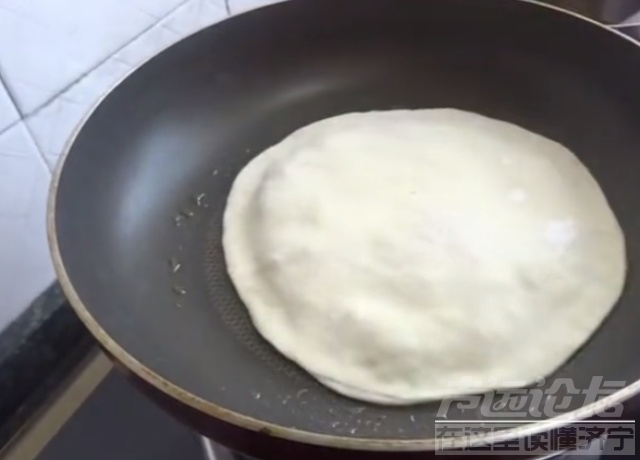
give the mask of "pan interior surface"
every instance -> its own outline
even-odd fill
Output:
[[[640,52],[634,43],[577,17],[528,2],[509,0],[404,0],[400,7],[395,0],[295,0],[244,14],[193,35],[154,58],[128,77],[98,106],[75,138],[60,173],[54,204],[53,236],[59,252],[54,254],[65,290],[73,289],[81,300],[74,308],[91,316],[110,338],[147,369],[206,402],[201,409],[212,413],[217,405],[242,416],[309,433],[350,438],[409,440],[431,438],[440,403],[394,408],[366,404],[334,394],[276,352],[257,334],[227,275],[221,244],[222,216],[233,179],[251,158],[297,129],[316,120],[348,112],[402,108],[453,107],[508,121],[560,142],[576,154],[597,179],[625,231],[630,269],[624,294],[597,334],[542,387],[549,388],[555,378],[571,378],[576,388],[587,388],[593,376],[630,383],[640,375],[639,338],[633,325],[640,323],[640,280],[632,265],[640,256],[640,216],[633,198],[639,196],[640,108],[636,85],[640,78]],[[485,419],[480,407],[450,404],[447,419]],[[574,398],[565,411],[578,409],[585,399]],[[510,418],[510,407],[499,409],[502,417]],[[555,395],[560,399],[569,388],[560,388]]]

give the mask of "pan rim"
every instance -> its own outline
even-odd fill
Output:
[[[69,136],[52,175],[47,204],[47,230],[49,247],[55,272],[62,289],[75,313],[99,343],[110,355],[135,375],[160,392],[178,402],[218,420],[250,431],[268,433],[274,437],[289,441],[323,447],[363,451],[400,452],[435,451],[438,447],[438,438],[399,439],[373,439],[321,434],[266,422],[222,407],[192,393],[160,375],[139,361],[112,338],[100,325],[92,315],[75,289],[66,269],[63,256],[59,246],[56,224],[56,209],[59,186],[66,161],[79,133],[103,101],[127,78],[157,56],[187,39],[213,26],[256,10],[248,10],[232,14],[214,24],[184,36],[181,40],[142,61],[111,86],[103,95],[94,102]],[[485,441],[492,444],[556,429],[573,421],[587,419],[640,393],[640,378],[627,386],[597,401],[566,414],[537,422],[523,422],[522,426],[487,434]],[[517,0],[521,2],[552,10],[582,20],[628,41],[639,48],[640,42],[612,27],[578,13],[536,0]],[[257,9],[268,8],[288,0],[278,0],[275,4],[261,6]],[[465,440],[457,449],[469,447],[469,440]]]

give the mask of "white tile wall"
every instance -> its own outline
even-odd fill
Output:
[[[144,34],[136,38],[66,90],[57,96],[54,100],[26,119],[28,125],[50,169],[54,167],[70,134],[93,104],[106,92],[136,66],[187,35],[226,17],[225,7],[211,0],[190,0],[153,26]]]
[[[9,95],[3,83],[0,80],[0,133],[7,129],[11,125],[21,118]]]
[[[226,0],[0,0],[0,332],[54,279],[46,238],[46,203],[52,170],[70,134],[92,105],[108,90],[139,64],[185,36],[227,17]]]
[[[22,114],[29,114],[125,44],[157,22],[157,14],[177,6],[186,0],[161,1],[159,7],[156,0],[130,2],[126,0],[3,0],[0,4],[0,67],[5,82],[14,95]]]
[[[18,315],[30,301],[46,287],[54,278],[53,270],[48,256],[45,220],[45,211],[50,175],[23,121],[20,121],[0,135],[0,326],[0,330]]]

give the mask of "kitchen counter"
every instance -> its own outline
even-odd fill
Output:
[[[79,363],[95,346],[93,339],[70,307],[57,284],[53,284],[34,301],[15,322],[10,325],[0,336],[0,450],[38,410],[51,394]]]

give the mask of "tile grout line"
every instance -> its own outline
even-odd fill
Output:
[[[0,131],[0,136],[2,135],[18,124],[22,121],[24,121],[19,111],[18,113],[20,116],[21,117],[17,120],[11,123],[5,128],[1,130]],[[16,109],[17,111],[17,106]]]
[[[17,103],[17,99],[10,88],[7,84],[3,76],[2,66],[0,64],[0,84],[4,89],[10,101],[19,117],[18,120],[11,123],[5,128],[0,131],[0,135],[7,131],[11,128],[19,123],[23,118],[22,114]]]
[[[19,116],[19,119],[7,126],[4,130],[0,131],[0,135],[22,122],[28,135],[35,147],[39,158],[50,177],[51,175],[51,170],[45,158],[44,153],[38,144],[20,109],[17,103],[15,96],[12,91],[6,83],[0,67],[0,82]]]
[[[150,30],[163,20],[175,12],[191,0],[183,0],[166,14],[134,36],[123,45],[97,63],[89,69],[81,74],[75,79],[28,113],[22,113],[19,106],[16,102],[17,100],[11,91],[8,85],[4,84],[8,94],[12,102],[16,108],[21,118],[17,121],[11,124],[6,128],[0,131],[0,136],[9,129],[17,124],[22,120],[26,123],[26,119],[34,116],[57,99],[62,94],[66,92],[87,76],[114,56]],[[0,78],[1,76],[1,65],[0,67]]]
[[[22,114],[16,102],[16,98],[11,89],[6,83],[5,79],[3,76],[2,66],[0,64],[0,83],[4,88],[11,102],[16,110],[16,111],[20,116],[22,119]]]
[[[24,123],[25,130],[36,148],[36,150],[38,153],[38,158],[40,159],[49,175],[50,177],[52,174],[52,169],[48,163],[45,156],[43,149],[41,148],[34,135],[31,128],[24,118],[20,120]]]

